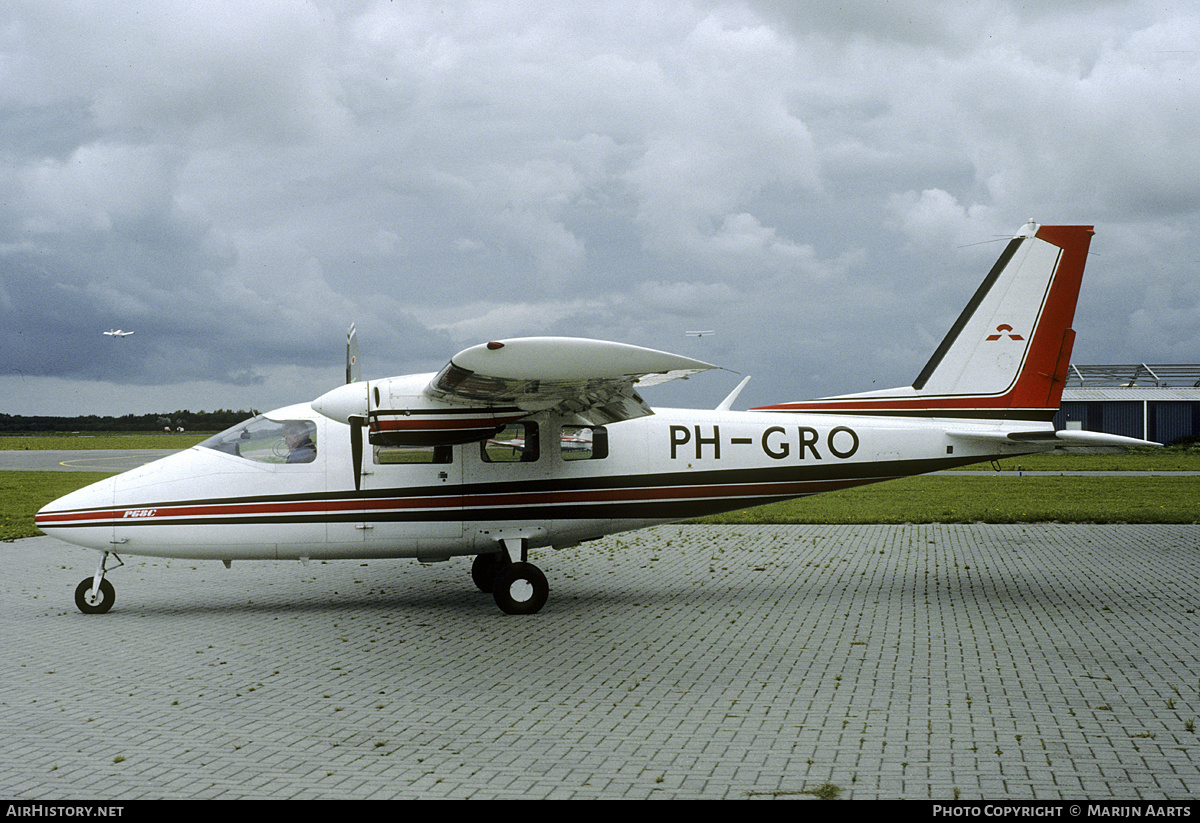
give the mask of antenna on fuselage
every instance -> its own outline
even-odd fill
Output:
[[[734,402],[742,390],[747,384],[752,377],[747,374],[738,385],[717,407],[716,411],[726,411],[730,410]]]

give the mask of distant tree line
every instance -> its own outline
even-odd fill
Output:
[[[202,432],[224,430],[255,415],[255,411],[227,410],[222,409],[210,412],[179,410],[169,413],[135,415],[131,414],[118,417],[93,415],[72,417],[60,416],[27,416],[0,414],[0,433],[69,432],[156,432],[180,430]]]

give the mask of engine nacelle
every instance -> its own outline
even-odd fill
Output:
[[[369,443],[376,445],[407,446],[453,445],[484,440],[493,436],[508,424],[528,414],[519,410],[504,412],[487,409],[471,409],[440,404],[440,408],[426,398],[414,397],[412,402],[401,408],[391,408],[373,411],[367,415]]]
[[[312,408],[330,419],[353,425],[367,424],[369,443],[376,445],[401,446],[451,445],[484,440],[494,435],[507,424],[528,415],[530,411],[511,406],[471,406],[434,399],[423,392],[432,375],[415,375],[342,385],[312,402]]]

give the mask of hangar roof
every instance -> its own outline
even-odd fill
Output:
[[[1200,389],[1200,364],[1151,364],[1136,364],[1106,365],[1085,365],[1071,364],[1066,384],[1068,389],[1093,388],[1181,388]]]
[[[1132,388],[1110,387],[1089,388],[1067,387],[1063,391],[1062,402],[1200,402],[1200,388],[1148,388],[1136,387]]]

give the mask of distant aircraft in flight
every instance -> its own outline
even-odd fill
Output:
[[[125,337],[134,334],[136,331],[126,331],[118,329],[111,329],[108,331],[102,333],[106,336],[123,339]]]
[[[696,330],[694,331],[685,331],[686,336],[699,337],[711,336],[716,332],[712,330]]]

